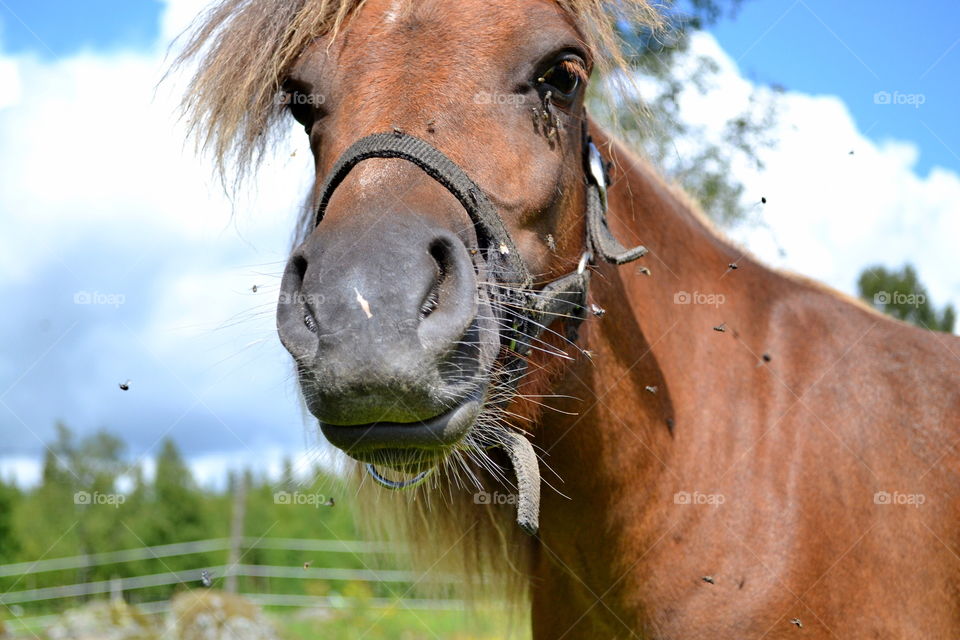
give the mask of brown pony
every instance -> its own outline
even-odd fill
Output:
[[[390,478],[408,478],[441,468],[415,490],[398,494],[364,481],[371,520],[394,508],[406,515],[386,527],[406,535],[431,568],[454,561],[476,587],[503,580],[530,595],[534,638],[960,638],[958,531],[960,340],[890,320],[815,283],[770,270],[717,236],[686,197],[587,119],[582,105],[586,80],[596,66],[617,67],[616,20],[630,19],[656,29],[657,15],[638,0],[456,0],[223,0],[201,20],[182,57],[199,62],[185,105],[189,120],[223,166],[234,160],[240,175],[267,149],[270,129],[289,113],[306,129],[315,160],[317,186],[284,279],[278,323],[281,339],[295,358],[306,402],[329,440]],[[545,472],[539,532],[530,537],[515,526],[511,492],[510,460],[499,447],[507,434],[522,434],[535,443]],[[641,262],[619,267],[597,257],[597,231],[587,230],[589,134],[610,166],[607,218],[613,237],[651,250]],[[536,300],[543,286],[578,270],[592,274],[587,295],[595,313],[583,320],[582,306],[536,331],[517,332],[533,311],[504,303],[504,291]],[[355,142],[377,132],[425,141],[432,161],[377,155],[347,168],[329,191],[331,170]],[[511,281],[495,268],[518,257],[534,282]],[[457,179],[438,179],[441,164]],[[480,215],[487,202],[497,219]],[[511,365],[526,372],[510,379]]]

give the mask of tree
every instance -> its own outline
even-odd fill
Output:
[[[126,471],[123,455],[124,445],[119,439],[103,431],[78,440],[66,425],[57,423],[55,440],[46,447],[41,485],[23,496],[14,514],[14,524],[22,558],[31,559],[108,551],[129,545],[128,532],[123,526],[125,497],[118,490],[117,481]],[[43,572],[30,576],[26,586],[45,586],[64,583],[65,573]],[[80,570],[75,576],[71,571],[70,579],[107,579],[111,577],[106,567]]]
[[[926,329],[948,332],[952,332],[955,326],[956,314],[954,307],[948,304],[942,311],[938,312],[930,301],[927,289],[919,280],[913,265],[907,264],[898,270],[888,270],[881,265],[865,268],[858,279],[859,296],[884,313]]]
[[[74,530],[76,525],[75,480],[66,468],[66,464],[51,447],[47,447],[44,454],[41,484],[33,491],[23,497],[14,519],[22,556],[26,558],[38,558],[47,555],[69,555],[80,552]],[[72,435],[65,425],[57,424],[58,442],[71,441]]]
[[[127,466],[123,459],[125,444],[118,438],[102,429],[76,442],[65,426],[60,431],[60,438],[51,447],[64,465],[74,489],[73,500],[77,521],[75,530],[83,552],[96,552],[119,548],[127,537],[126,530],[122,525],[121,511],[126,498],[119,492],[118,481],[127,470]]]
[[[153,527],[142,535],[147,536],[147,543],[153,545],[204,538],[206,528],[201,497],[191,473],[174,441],[168,437],[164,442],[156,460],[156,471],[153,486],[153,503],[152,515]]]
[[[0,564],[12,562],[20,550],[20,546],[14,525],[13,514],[22,496],[20,492],[14,484],[7,484],[0,478]]]
[[[775,144],[770,132],[776,121],[776,87],[767,92],[755,92],[744,111],[726,122],[721,139],[711,141],[700,124],[686,120],[681,110],[681,100],[685,91],[693,90],[706,95],[719,69],[715,61],[702,55],[693,59],[690,49],[690,34],[713,24],[723,16],[734,14],[743,0],[689,0],[666,8],[666,29],[654,33],[645,28],[634,30],[625,25],[621,32],[635,77],[600,78],[600,89],[589,96],[589,109],[635,148],[641,151],[670,178],[677,182],[698,201],[707,215],[717,223],[728,227],[746,220],[754,206],[746,200],[744,185],[735,178],[735,166],[747,165],[762,169],[759,151]],[[609,95],[616,88],[615,98]]]

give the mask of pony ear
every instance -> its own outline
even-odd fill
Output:
[[[635,260],[647,254],[647,250],[643,245],[628,249],[615,238],[609,228],[606,217],[607,209],[607,195],[606,190],[608,183],[606,167],[603,159],[595,144],[587,137],[586,154],[587,190],[586,223],[588,242],[593,253],[608,262],[619,265]]]

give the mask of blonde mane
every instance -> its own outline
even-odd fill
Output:
[[[210,153],[221,176],[234,175],[236,184],[256,167],[283,127],[279,126],[286,114],[280,94],[282,85],[292,65],[307,47],[319,37],[341,31],[366,0],[219,0],[197,18],[180,38],[186,39],[173,64],[173,69],[195,64],[194,72],[181,103],[181,114],[199,151]],[[626,57],[617,32],[617,24],[625,21],[652,29],[661,27],[660,15],[647,0],[555,0],[577,24],[601,72],[627,67]]]

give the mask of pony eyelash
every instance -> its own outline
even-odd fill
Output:
[[[569,73],[577,77],[581,82],[586,83],[589,77],[586,68],[577,60],[566,58],[557,65],[561,67]]]

